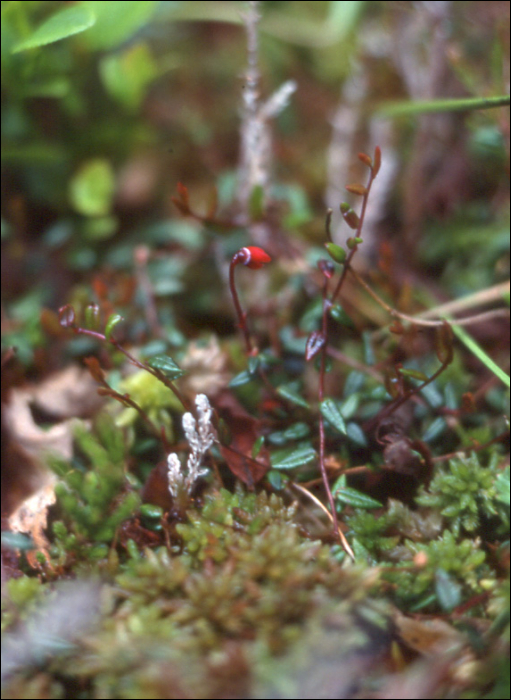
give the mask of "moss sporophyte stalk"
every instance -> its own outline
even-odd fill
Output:
[[[265,251],[258,247],[248,246],[241,249],[232,257],[229,270],[229,285],[239,322],[239,326],[243,334],[248,355],[252,354],[254,350],[250,337],[246,322],[246,313],[242,310],[235,284],[234,271],[237,265],[242,264],[252,269],[258,269],[271,261],[271,258]]]

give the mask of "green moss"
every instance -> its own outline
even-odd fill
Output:
[[[450,460],[448,468],[438,471],[428,489],[422,487],[416,500],[418,504],[429,507],[440,513],[456,537],[460,532],[473,533],[480,527],[483,518],[491,518],[499,514],[504,517],[504,509],[499,498],[500,491],[496,480],[502,476],[498,464],[500,459],[495,452],[487,467],[482,466],[476,453],[472,453],[470,457],[464,457]]]
[[[79,552],[88,560],[97,560],[106,557],[110,545],[120,525],[130,517],[139,506],[141,496],[130,488],[126,475],[127,471],[125,449],[122,432],[116,427],[108,414],[104,413],[98,416],[92,432],[79,423],[75,432],[77,446],[85,457],[84,461],[75,461],[71,464],[54,458],[49,464],[60,478],[55,487],[59,517],[53,524],[54,543],[51,552],[53,559],[61,565]]]

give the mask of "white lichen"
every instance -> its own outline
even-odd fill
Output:
[[[208,472],[207,468],[201,468],[202,459],[215,440],[215,433],[211,422],[212,410],[206,395],[198,394],[195,399],[198,417],[198,422],[190,412],[183,414],[182,423],[185,436],[190,446],[190,453],[188,457],[186,473],[184,473],[182,465],[176,453],[168,454],[168,483],[170,492],[175,498],[180,491],[190,494],[196,480]]]

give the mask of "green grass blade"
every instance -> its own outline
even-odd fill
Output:
[[[448,320],[452,328],[453,332],[476,357],[490,370],[509,388],[510,386],[510,376],[503,371],[462,327],[457,325],[454,321]]]
[[[376,110],[376,115],[384,118],[442,112],[463,111],[492,108],[510,105],[510,95],[503,95],[494,97],[481,98],[441,99],[436,100],[402,101],[388,102],[384,104]]]

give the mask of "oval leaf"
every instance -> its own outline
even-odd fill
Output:
[[[367,188],[364,186],[360,184],[351,184],[346,186],[345,185],[345,189],[351,193],[357,195],[361,196],[365,196],[367,193]]]
[[[367,447],[367,440],[365,435],[361,427],[357,423],[349,422],[347,425],[347,435],[350,440],[357,445],[361,447]]]
[[[271,464],[274,469],[291,469],[311,462],[316,459],[316,451],[310,446],[302,446],[302,447],[280,450],[276,451],[271,457]]]
[[[105,328],[105,336],[107,340],[111,340],[111,336],[114,329],[120,322],[124,320],[123,317],[118,314],[111,314],[108,319]]]
[[[374,179],[377,175],[380,169],[381,165],[381,150],[379,146],[376,146],[375,149],[373,160],[373,177]]]
[[[346,425],[342,415],[336,403],[330,398],[326,398],[320,404],[320,410],[325,419],[342,434],[346,435],[347,433]]]
[[[178,367],[172,358],[166,355],[157,355],[146,361],[147,365],[153,369],[157,370],[163,374],[172,381],[184,375],[186,372]]]
[[[331,258],[336,262],[340,264],[344,263],[346,259],[347,255],[345,250],[340,246],[334,243],[329,242],[324,244],[326,249]]]
[[[245,385],[254,379],[253,375],[248,371],[245,370],[240,373],[236,375],[230,380],[229,385],[231,388]]]
[[[55,14],[46,21],[39,27],[27,38],[15,46],[12,53],[16,53],[55,42],[84,31],[94,25],[96,21],[94,14],[87,8],[77,6],[67,8]]]
[[[422,372],[417,370],[402,368],[397,369],[401,375],[415,379],[424,382],[428,381],[428,377]]]
[[[277,388],[277,392],[280,396],[294,404],[301,406],[305,408],[310,408],[309,403],[299,394],[297,389],[292,385],[282,385]]]
[[[115,177],[111,163],[106,158],[94,158],[85,162],[73,176],[69,184],[69,196],[74,209],[85,216],[94,217],[106,216],[110,213],[115,187]]]
[[[334,495],[337,501],[345,505],[349,505],[353,507],[369,509],[382,507],[382,504],[378,501],[363,493],[362,493],[355,489],[348,487],[338,488]]]

